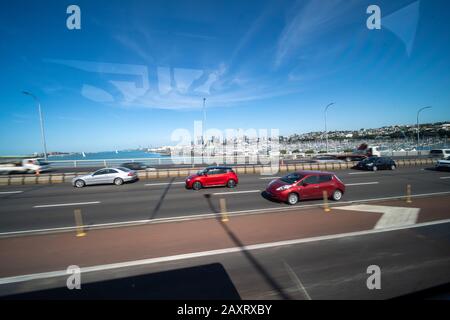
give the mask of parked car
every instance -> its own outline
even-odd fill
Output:
[[[121,185],[126,182],[134,181],[138,179],[136,172],[127,168],[121,167],[116,168],[104,168],[96,171],[91,174],[76,177],[72,179],[72,185],[79,188],[83,187],[87,185],[102,184],[110,184]]]
[[[362,169],[375,171],[380,170],[395,170],[397,166],[395,162],[395,161],[390,158],[386,157],[369,157],[359,162],[356,166],[357,169]]]
[[[147,169],[147,165],[141,162],[129,162],[121,164],[121,167],[124,167],[133,170],[143,170]]]
[[[445,159],[441,160],[439,160],[436,164],[436,170],[449,170],[450,168],[450,156]]]
[[[323,198],[323,192],[326,191],[329,198],[338,201],[341,199],[345,191],[345,185],[334,173],[318,171],[301,171],[289,174],[283,177],[270,182],[265,191],[266,195],[272,198],[292,205],[296,204],[299,200],[310,199],[319,199]]]
[[[226,186],[230,188],[236,187],[239,181],[238,177],[231,167],[217,166],[211,166],[197,172],[197,174],[187,177],[185,181],[186,188],[191,189],[198,190],[205,187],[220,186]]]
[[[450,155],[450,149],[434,149],[430,151],[429,156],[430,158],[437,159],[445,159],[449,157]]]

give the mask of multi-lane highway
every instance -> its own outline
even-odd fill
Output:
[[[77,189],[68,184],[21,186],[5,186],[0,189],[0,248],[0,296],[18,298],[131,298],[156,299],[166,298],[245,299],[357,299],[390,298],[450,283],[450,218],[450,174],[421,167],[411,167],[390,171],[369,172],[349,170],[337,171],[338,176],[347,184],[347,192],[339,204],[334,204],[331,212],[324,212],[321,201],[308,201],[292,206],[267,200],[261,193],[272,178],[256,175],[241,175],[237,189],[216,188],[194,191],[185,189],[181,179],[144,180],[118,187],[110,185],[95,186]],[[67,268],[70,264],[82,267],[82,291],[71,291],[66,288]],[[382,290],[369,290],[366,283],[368,277],[367,268],[372,265],[380,266],[382,274]],[[74,209],[81,209],[84,224],[98,227],[85,229],[86,236],[75,237]],[[220,215],[219,201],[225,198],[229,216]],[[408,183],[412,189],[411,203],[404,198]]]
[[[69,183],[53,185],[6,186],[0,187],[0,231],[3,235],[12,232],[70,227],[74,226],[74,209],[81,209],[84,225],[93,225],[140,221],[145,222],[171,218],[211,214],[218,205],[219,198],[226,198],[228,211],[236,213],[257,211],[271,209],[285,209],[291,207],[283,203],[278,203],[264,198],[262,192],[274,176],[240,175],[240,184],[235,189],[219,188],[211,188],[198,191],[185,190],[183,179],[143,180],[121,186],[105,185],[88,187],[80,189],[72,187]],[[407,184],[411,185],[412,194],[427,194],[443,192],[450,192],[450,173],[433,171],[425,167],[410,167],[391,171],[372,172],[349,170],[337,171],[337,174],[347,186],[347,191],[340,203],[372,199],[401,196],[406,194]],[[320,205],[322,201],[306,201],[298,204],[297,207]]]

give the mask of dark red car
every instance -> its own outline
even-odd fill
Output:
[[[238,177],[231,167],[217,166],[212,166],[198,172],[194,175],[187,177],[185,182],[186,184],[186,188],[191,189],[198,190],[205,187],[220,186],[226,186],[230,188],[234,188],[238,183]]]
[[[283,177],[270,182],[266,189],[266,194],[270,197],[285,202],[292,205],[296,204],[299,200],[308,199],[319,199],[323,198],[323,191],[327,191],[328,197],[336,201],[340,200],[345,191],[345,186],[339,178],[334,173],[317,171],[301,171],[289,174]]]

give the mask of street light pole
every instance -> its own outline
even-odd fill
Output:
[[[328,104],[325,109],[325,127],[326,143],[326,153],[328,153],[328,139],[327,122],[327,111],[330,106],[334,105],[334,101],[333,103]]]
[[[26,95],[30,96],[35,100],[38,105],[39,116],[40,120],[41,133],[43,146],[44,152],[44,158],[47,162],[47,150],[45,136],[44,126],[43,119],[40,102],[36,96],[29,92],[25,91],[21,92]]]
[[[419,120],[419,116],[420,112],[426,109],[432,108],[430,107],[432,106],[428,106],[424,107],[418,110],[417,115],[417,150],[420,146],[420,135]]]
[[[206,127],[205,129],[206,119],[206,98],[203,98],[203,116],[202,133],[202,163],[203,161],[203,156],[205,152],[205,144],[206,146],[205,139],[205,135]]]

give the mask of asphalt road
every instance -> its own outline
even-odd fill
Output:
[[[27,280],[19,277],[8,283],[1,283],[0,296],[9,299],[186,299],[297,299],[301,300],[334,299],[386,299],[400,297],[423,290],[436,287],[450,283],[450,222],[433,225],[363,234],[338,236],[327,239],[319,238],[301,243],[230,252],[193,255],[180,259],[135,264],[131,262],[112,268],[95,267],[92,271],[82,273],[80,290],[67,290],[66,285],[67,275],[64,270],[44,277],[36,275]],[[366,283],[369,277],[368,266],[380,267],[380,288],[369,290]],[[231,227],[228,231],[238,244],[240,235]],[[86,255],[72,255],[72,262],[80,261]],[[127,251],[118,244],[114,248],[115,253]],[[448,298],[448,286],[444,296],[426,296],[430,298]],[[145,251],[140,242],[134,245]],[[104,256],[104,252],[97,251],[98,256]],[[50,250],[42,248],[43,253]],[[66,247],[73,249],[69,243]]]
[[[220,198],[226,198],[228,211],[235,212],[253,210],[286,208],[290,206],[265,199],[261,193],[272,178],[258,175],[241,175],[239,184],[236,189],[218,188],[211,188],[198,191],[185,190],[182,179],[144,180],[119,186],[109,185],[91,186],[80,189],[72,187],[69,183],[52,185],[6,186],[0,188],[0,233],[51,228],[74,227],[74,209],[78,208],[82,210],[83,224],[88,225],[114,223],[141,220],[151,220],[213,213],[213,207],[217,207]],[[411,185],[413,194],[424,194],[450,191],[450,173],[438,172],[419,167],[410,167],[391,171],[370,172],[350,170],[337,171],[337,174],[347,186],[347,191],[341,202],[361,200],[405,195],[407,183]],[[299,203],[298,207],[316,205],[322,202],[313,200]]]

